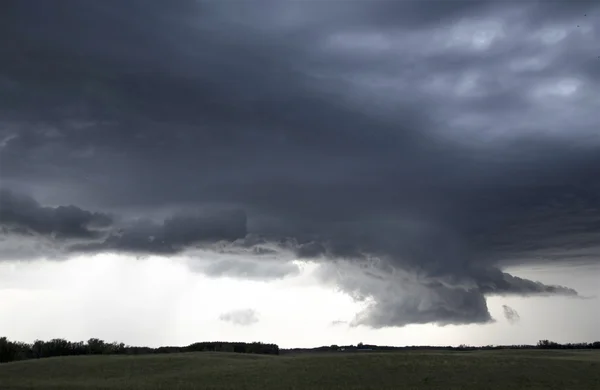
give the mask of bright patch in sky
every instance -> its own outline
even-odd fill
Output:
[[[565,78],[557,80],[551,82],[540,85],[534,90],[534,94],[537,98],[554,97],[570,97],[576,93],[582,85],[581,81],[576,79],[570,78]]]
[[[477,50],[487,50],[496,42],[506,36],[504,25],[501,21],[492,20],[476,21],[466,20],[453,26],[450,30],[446,32],[448,38],[447,45],[448,48],[461,47]]]
[[[544,44],[549,45],[557,44],[567,37],[568,33],[564,28],[554,27],[548,27],[539,31],[537,35],[538,37]]]
[[[139,260],[129,256],[105,254],[87,257],[79,257],[63,262],[42,261],[33,263],[0,263],[0,328],[0,333],[14,339],[26,341],[59,337],[74,340],[86,340],[92,337],[138,345],[180,345],[209,340],[230,340],[276,342],[283,347],[306,347],[334,344],[376,343],[390,345],[437,345],[523,343],[534,343],[540,338],[570,341],[594,339],[600,336],[593,322],[581,323],[572,319],[590,313],[597,300],[492,297],[487,301],[496,323],[488,325],[446,326],[420,325],[374,330],[363,327],[348,327],[349,323],[365,305],[353,301],[348,295],[320,284],[315,274],[320,265],[302,262],[299,275],[268,282],[251,281],[231,278],[211,278],[190,271],[185,261],[156,257]],[[591,272],[575,275],[583,295],[599,294]],[[250,310],[254,312],[257,320],[245,325],[222,319],[229,313]],[[513,326],[503,318],[502,304],[508,304],[520,313],[521,320]],[[544,282],[565,281],[563,275],[546,274]],[[535,278],[536,272],[521,270],[524,276]]]

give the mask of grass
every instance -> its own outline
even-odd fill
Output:
[[[0,390],[33,389],[173,389],[377,389],[576,389],[587,390],[600,389],[600,351],[509,351],[440,352],[346,353],[313,354],[290,356],[268,356],[215,353],[196,353],[136,356],[89,356],[52,358],[11,363],[0,365]]]

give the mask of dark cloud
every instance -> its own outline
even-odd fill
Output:
[[[598,53],[600,7],[595,2],[507,1],[251,2],[247,3],[182,1],[173,4],[160,1],[62,1],[59,6],[39,0],[5,1],[0,16],[0,115],[0,163],[3,186],[34,195],[41,204],[74,204],[78,207],[56,209],[30,206],[48,216],[42,221],[21,215],[11,218],[44,236],[75,236],[84,241],[68,246],[72,250],[173,254],[210,247],[227,258],[195,267],[213,276],[279,277],[298,271],[288,255],[324,262],[323,277],[369,305],[355,322],[376,327],[421,323],[483,323],[492,321],[484,297],[491,295],[578,295],[574,290],[519,278],[506,272],[507,265],[597,262],[600,225],[600,140],[597,135],[599,70]],[[103,212],[119,217],[105,221],[105,236],[89,236]],[[340,278],[338,270],[349,260],[348,277]],[[245,256],[246,263],[228,256]],[[12,243],[11,258],[19,251]]]
[[[504,316],[507,320],[509,323],[514,324],[520,321],[520,316],[517,311],[509,306],[505,305],[503,305],[503,312]]]
[[[76,245],[70,249],[76,251],[92,251],[113,250],[138,253],[151,253],[172,254],[180,252],[195,244],[210,243],[218,241],[227,241],[231,242],[245,237],[247,233],[245,212],[239,210],[224,210],[196,215],[189,213],[185,215],[176,215],[165,219],[161,224],[148,219],[142,219],[136,220],[115,229],[101,242]]]
[[[259,322],[259,317],[257,312],[252,309],[246,309],[244,310],[236,310],[221,314],[219,318],[220,320],[225,322],[229,322],[235,325],[244,326],[248,326],[253,325]]]
[[[82,238],[92,238],[99,234],[99,230],[111,226],[113,221],[110,215],[98,212],[91,212],[72,205],[66,206],[44,207],[30,197],[15,193],[6,189],[0,189],[0,218],[4,232],[12,232],[24,235],[32,235],[36,234],[52,236],[57,239]]]

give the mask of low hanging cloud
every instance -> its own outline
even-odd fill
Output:
[[[177,215],[167,218],[161,224],[147,219],[140,219],[116,228],[102,242],[73,246],[72,251],[107,251],[114,250],[126,252],[157,254],[176,254],[195,244],[210,243],[221,241],[233,242],[237,239],[244,238],[247,234],[245,213],[240,210],[223,210],[196,215],[192,212],[186,215]]]
[[[52,207],[41,206],[34,198],[5,189],[0,188],[0,216],[4,232],[13,232],[25,235],[46,235],[58,239],[89,239],[100,236],[103,229],[111,226],[113,222],[111,216],[105,213],[91,212],[72,205]]]
[[[213,278],[226,277],[247,280],[255,280],[259,281],[280,279],[300,274],[300,268],[296,262],[294,253],[281,248],[272,250],[263,254],[263,248],[258,246],[253,247],[249,250],[240,250],[230,243],[221,243],[220,248],[216,251],[214,247],[192,250],[186,253],[190,269]],[[203,259],[210,259],[209,262]],[[228,248],[223,251],[223,247]]]
[[[278,279],[298,274],[300,269],[293,262],[297,245],[293,240],[274,242],[258,236],[248,234],[246,216],[243,211],[226,209],[174,215],[159,222],[149,219],[115,220],[107,214],[90,212],[74,206],[41,207],[32,197],[2,189],[0,206],[1,226],[4,232],[0,238],[0,259],[7,260],[46,258],[63,259],[75,254],[108,252],[129,253],[137,256],[154,255],[172,256],[185,254],[190,268],[211,277],[231,277],[254,280]]]
[[[252,309],[246,309],[242,310],[235,310],[225,313],[221,314],[219,317],[220,321],[229,322],[235,325],[242,326],[250,326],[255,324],[259,322],[259,317],[257,312]]]
[[[0,87],[7,93],[0,98],[1,260],[64,258],[76,253],[118,252],[139,255],[189,256],[191,269],[216,277],[276,279],[299,272],[294,260],[318,262],[318,277],[366,304],[351,324],[382,327],[420,323],[461,324],[493,322],[486,302],[487,296],[579,296],[571,287],[546,284],[507,273],[507,266],[593,263],[600,259],[600,139],[597,133],[600,76],[596,50],[600,6],[595,2],[431,2],[413,1],[341,2],[262,2],[232,6],[229,2],[129,0],[88,4],[65,0],[59,8],[42,1],[22,0],[0,12],[0,34],[24,40],[1,40]],[[214,254],[213,262],[194,261],[194,254]]]
[[[503,312],[504,316],[509,323],[511,324],[515,324],[519,322],[520,320],[520,316],[516,310],[507,305],[503,305]]]
[[[494,322],[487,305],[486,296],[546,296],[559,295],[580,298],[576,291],[567,287],[545,284],[512,276],[492,268],[485,277],[481,270],[472,275],[464,274],[460,276],[463,281],[449,277],[433,277],[404,270],[400,268],[387,268],[391,265],[380,262],[367,262],[358,267],[353,262],[339,261],[335,264],[327,264],[316,271],[318,276],[325,282],[331,283],[357,300],[365,304],[366,308],[355,316],[349,325],[354,326],[364,325],[375,328],[401,326],[413,324],[435,323],[439,325],[478,323],[482,324]],[[491,291],[488,286],[493,282],[497,287]]]

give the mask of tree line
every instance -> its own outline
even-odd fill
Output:
[[[224,352],[279,355],[280,353],[327,352],[396,351],[419,350],[437,350],[460,351],[513,349],[600,349],[600,341],[562,344],[548,340],[541,340],[535,345],[498,345],[476,346],[461,345],[456,347],[452,346],[382,346],[359,343],[355,345],[348,345],[340,346],[336,345],[308,348],[280,349],[278,345],[256,342],[251,343],[237,342],[197,342],[184,347],[176,346],[166,346],[155,348],[125,345],[124,343],[109,343],[97,338],[92,338],[87,341],[71,342],[64,339],[54,339],[47,341],[36,340],[32,343],[10,341],[5,337],[0,337],[0,363],[23,360],[62,356],[95,355],[125,355],[158,354],[211,351],[212,352]]]
[[[5,337],[0,337],[0,364],[14,361],[62,356],[97,355],[124,355],[157,354],[207,351],[260,354],[279,354],[279,345],[256,342],[251,343],[237,342],[197,342],[184,347],[174,346],[165,346],[156,348],[133,346],[115,342],[110,343],[93,337],[86,342],[81,341],[73,342],[62,339],[54,339],[47,341],[37,340],[32,343],[10,341]]]
[[[547,340],[540,340],[537,345],[538,348],[543,349],[600,349],[600,341],[593,342],[587,343],[572,343],[562,344]]]
[[[535,345],[497,345],[475,346],[464,345],[454,346],[384,346],[359,343],[356,345],[336,345],[324,346],[313,348],[303,348],[281,349],[280,354],[297,353],[334,352],[359,352],[368,351],[385,352],[400,351],[423,350],[465,351],[486,350],[519,349],[600,349],[600,341],[576,343],[567,343],[563,344],[547,340],[541,340]]]

